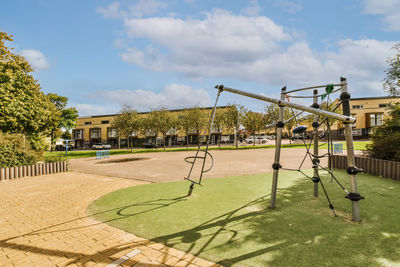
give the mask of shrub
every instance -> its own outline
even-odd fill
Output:
[[[9,134],[0,132],[0,167],[4,168],[5,167],[9,167],[27,165],[31,165],[36,163],[38,157],[36,153],[32,150],[30,146],[30,142],[26,140],[25,136],[21,134]]]
[[[375,133],[371,135],[372,144],[367,145],[367,149],[372,157],[380,159],[389,160],[400,161],[400,103],[395,103],[390,106],[390,112],[391,118],[385,119],[384,124],[376,128],[375,129]]]
[[[47,163],[57,162],[66,161],[66,159],[67,159],[65,155],[53,154],[45,156],[44,161]]]

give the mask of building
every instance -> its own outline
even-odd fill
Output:
[[[351,98],[350,101],[350,108],[351,116],[356,117],[356,122],[353,126],[353,131],[352,131],[354,139],[368,139],[370,134],[373,132],[374,127],[382,125],[385,118],[387,118],[389,110],[388,109],[390,103],[395,102],[400,102],[400,97],[393,97],[388,96],[384,97],[373,97]],[[336,139],[344,139],[344,128],[342,123],[336,123],[331,127],[333,138]],[[309,125],[307,133],[310,136],[312,131],[312,126]]]
[[[112,127],[112,119],[119,114],[112,114],[110,115],[100,115],[80,117],[78,118],[76,127],[72,132],[72,137],[75,142],[75,148],[91,148],[93,144],[97,143],[110,144],[113,148],[128,147],[128,138],[123,136],[119,136],[117,130]],[[167,146],[180,145],[186,144],[186,140],[190,144],[197,144],[198,138],[198,134],[194,132],[190,132],[187,137],[181,130],[172,130],[167,135],[165,142]],[[140,146],[144,143],[149,141],[155,143],[160,144],[164,142],[160,137],[158,138],[151,134],[132,133],[131,140],[135,146]],[[225,142],[233,142],[233,135],[231,136],[222,130],[213,129],[212,134],[211,143],[216,143],[219,137]],[[213,107],[208,107],[200,109],[207,114],[209,118]],[[185,109],[170,110],[170,112],[176,113],[178,117]],[[145,117],[150,113],[148,112],[139,112],[139,115]],[[226,106],[217,107],[217,111],[226,108]]]

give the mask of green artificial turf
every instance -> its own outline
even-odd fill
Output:
[[[129,232],[227,266],[377,266],[385,264],[400,263],[400,197],[400,186],[398,182],[367,175],[357,175],[360,193],[367,198],[360,202],[362,223],[351,222],[351,202],[344,198],[345,193],[327,177],[322,178],[339,217],[333,217],[320,188],[320,199],[312,198],[313,183],[296,172],[280,172],[278,187],[277,208],[273,210],[268,208],[272,173],[212,179],[204,179],[204,187],[196,186],[192,197],[185,197],[189,185],[188,181],[143,185],[119,190],[106,195],[93,202],[88,208],[88,212],[97,219]],[[342,171],[336,171],[339,180],[348,188],[348,176]]]

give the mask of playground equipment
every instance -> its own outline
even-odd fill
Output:
[[[331,176],[346,193],[346,198],[350,199],[352,203],[352,221],[360,221],[359,205],[358,201],[364,198],[357,191],[357,187],[356,174],[363,171],[355,166],[353,139],[351,125],[357,120],[350,116],[350,95],[347,90],[347,82],[346,78],[340,77],[340,84],[333,84],[313,86],[286,91],[286,87],[281,88],[281,99],[276,99],[231,88],[221,85],[214,86],[219,91],[206,129],[204,135],[209,131],[209,135],[206,141],[206,147],[202,151],[200,142],[195,156],[185,158],[186,162],[192,164],[188,175],[185,179],[189,180],[191,184],[189,188],[188,196],[191,195],[195,184],[201,185],[203,174],[211,169],[214,163],[211,155],[208,151],[210,136],[216,110],[217,102],[221,93],[225,91],[271,103],[279,105],[279,112],[278,121],[275,126],[276,128],[276,144],[274,161],[272,165],[273,171],[273,175],[270,205],[272,209],[276,207],[276,198],[278,177],[280,169],[299,171],[314,182],[314,196],[318,198],[318,185],[320,182],[329,203],[329,206],[335,215],[334,209],[319,175],[319,167],[328,172]],[[283,128],[287,122],[293,119],[297,121],[297,117],[304,112],[314,114],[314,120],[312,124],[313,130],[311,141],[308,145],[303,141],[306,147],[306,154],[298,169],[288,169],[283,167],[280,163],[280,158],[282,135]],[[330,129],[329,119],[335,119],[341,121],[344,125],[344,132],[346,141],[348,166],[347,170],[350,180],[350,191],[346,190],[340,183],[333,174],[332,170],[325,168],[320,165],[320,158],[326,156],[330,159],[331,152],[333,151]],[[329,94],[341,91],[340,99],[335,108],[331,111],[323,110],[318,103],[318,98],[329,100]],[[319,130],[322,124],[326,127],[325,132],[329,134],[328,145],[328,153],[325,155],[318,155],[318,150]],[[309,157],[313,164],[313,175],[311,178],[301,170],[301,167],[307,157]],[[290,102],[289,98],[313,98],[314,102],[311,107],[297,104]],[[202,166],[199,178],[197,181],[191,177],[194,165],[198,159],[202,160]],[[313,96],[297,96],[292,93],[314,89]],[[284,108],[291,108],[293,113],[293,117],[284,122]],[[294,131],[299,134],[303,134],[306,130],[306,126],[297,126]],[[207,157],[209,155],[212,161],[211,167],[205,169]],[[318,95],[318,89],[325,88],[325,93]],[[334,113],[341,106],[344,114]],[[301,112],[297,114],[293,110],[300,110]],[[313,151],[311,154],[310,149],[313,143]],[[201,157],[199,153],[205,153]],[[320,117],[324,118],[320,122]]]
[[[108,150],[105,150],[101,151],[96,151],[96,159],[98,159],[109,158],[110,156],[110,151]]]

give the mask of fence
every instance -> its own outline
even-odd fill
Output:
[[[68,167],[66,161],[62,162],[40,163],[35,165],[21,166],[4,168],[0,168],[0,180],[10,180],[30,176],[35,176],[56,173],[68,171]]]
[[[356,166],[362,169],[366,173],[396,180],[400,180],[400,162],[390,161],[370,158],[364,157],[355,157],[355,162]],[[347,164],[347,156],[343,155],[332,155],[332,167],[339,169],[346,169],[348,165]]]

